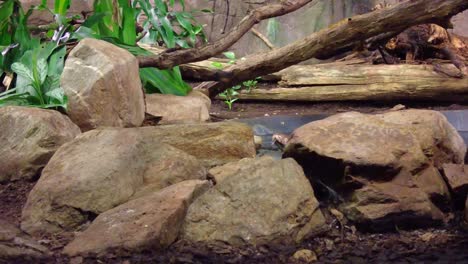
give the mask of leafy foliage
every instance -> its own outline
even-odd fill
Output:
[[[179,1],[183,11],[175,11],[175,7],[176,1],[154,0],[155,7],[152,6],[149,0],[136,0],[134,3],[134,7],[141,11],[145,16],[138,16],[143,21],[142,25],[144,29],[142,33],[142,42],[151,44],[156,43],[163,44],[169,48],[173,48],[177,46],[183,48],[187,48],[194,47],[199,37],[203,42],[207,40],[203,31],[203,27],[197,23],[194,17],[194,12],[212,12],[208,10],[195,11],[189,12],[185,11],[185,4],[184,0]]]
[[[67,99],[60,87],[60,76],[63,70],[66,51],[65,43],[71,40],[78,40],[88,37],[105,40],[127,50],[136,56],[148,56],[152,53],[136,45],[137,40],[143,37],[145,41],[155,44],[164,45],[169,48],[181,47],[186,48],[194,46],[198,39],[206,41],[202,26],[197,24],[192,12],[186,12],[184,0],[177,1],[182,6],[182,11],[175,11],[176,6],[176,0],[154,0],[155,6],[151,5],[149,0],[94,0],[94,12],[77,30],[71,22],[78,17],[66,17],[72,0],[59,0],[54,2],[54,8],[49,10],[46,0],[42,0],[40,6],[33,6],[25,13],[19,0],[6,0],[0,2],[0,70],[0,78],[14,80],[15,88],[7,87],[6,91],[0,94],[0,105],[26,105],[47,108],[54,108],[61,107],[66,109]],[[140,76],[147,93],[156,92],[179,95],[185,95],[191,90],[190,86],[183,81],[179,67],[167,70],[160,70],[156,68],[146,68],[140,69]],[[32,37],[27,25],[27,20],[33,10],[44,10],[54,15],[55,20],[54,27],[46,33],[51,41],[41,44],[40,38]],[[143,22],[144,30],[139,37],[136,32],[137,20],[143,12],[147,18]],[[200,12],[210,12],[204,9]]]
[[[44,108],[54,108],[61,107],[66,109],[67,99],[63,91],[60,87],[60,76],[63,70],[66,47],[60,44],[60,38],[53,42],[41,45],[39,39],[31,37],[26,22],[31,10],[25,14],[18,0],[8,0],[0,4],[0,29],[2,32],[1,42],[2,56],[0,60],[0,66],[3,72],[11,76],[14,72],[16,76],[15,88],[6,91],[0,94],[0,106],[7,105],[15,105],[34,106]],[[57,28],[57,36],[61,34]],[[61,7],[55,7],[60,11]]]

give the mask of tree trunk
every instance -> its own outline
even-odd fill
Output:
[[[247,57],[243,62],[232,66],[223,71],[221,81],[206,83],[198,87],[202,89],[206,89],[211,98],[229,87],[249,79],[275,72],[308,59],[316,57],[321,58],[335,54],[339,51],[349,50],[357,46],[361,46],[366,39],[389,31],[400,32],[411,26],[419,24],[445,22],[452,16],[468,8],[468,1],[464,0],[413,0],[400,3],[394,6],[344,20],[309,36],[284,47],[265,53]]]
[[[310,101],[314,102],[331,101],[388,101],[411,100],[452,101],[463,102],[468,100],[468,78],[461,79],[449,77],[434,71],[432,65],[339,65],[334,63],[330,65],[326,64],[318,65],[293,66],[278,73],[282,79],[279,84],[285,86],[293,86],[288,88],[276,88],[267,90],[261,89],[254,89],[249,93],[242,92],[238,97],[242,100]],[[439,66],[444,68],[444,72],[456,72],[457,68],[450,64]]]

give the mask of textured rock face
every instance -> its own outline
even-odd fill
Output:
[[[465,198],[468,194],[468,165],[464,164],[443,164],[443,170],[445,178],[449,186],[453,193],[457,203],[457,205],[462,205]]]
[[[170,125],[151,127],[143,127],[138,129],[147,139],[155,141],[151,144],[166,143],[180,149],[197,158],[205,167],[211,167],[242,159],[242,158],[255,157],[256,153],[252,129],[245,124],[233,122],[216,122],[218,123],[196,124]]]
[[[0,220],[0,263],[24,263],[28,260],[30,263],[34,263],[43,262],[49,255],[50,257],[50,253],[46,248],[30,238],[26,235],[22,233],[19,229],[7,222]]]
[[[352,220],[370,227],[383,228],[402,223],[416,223],[427,224],[440,221],[444,216],[437,206],[443,209],[451,202],[447,186],[436,168],[440,168],[444,162],[462,163],[466,152],[466,146],[456,131],[441,114],[433,111],[415,110],[388,112],[380,115],[367,115],[353,112],[336,115],[329,118],[308,124],[295,130],[286,148],[284,156],[295,158],[304,168],[309,177],[317,179],[336,189],[345,201],[341,206],[344,213]]]
[[[245,159],[212,169],[210,173],[216,178],[216,185],[201,196],[190,206],[184,225],[182,237],[190,241],[210,243],[217,242],[224,242],[234,245],[256,245],[286,242],[292,243],[297,242],[318,232],[325,228],[325,220],[320,210],[312,188],[299,165],[292,159],[276,161],[271,158],[266,157],[255,159]]]
[[[74,48],[67,59],[61,79],[61,85],[69,99],[68,113],[71,119],[84,131],[100,127],[131,127],[140,126],[144,119],[145,108],[144,95],[139,77],[139,71],[137,59],[128,52],[107,42],[93,39],[84,39]]]
[[[45,168],[42,176],[31,192],[22,214],[22,229],[29,233],[45,232],[49,233],[72,229],[87,221],[88,217],[102,213],[131,199],[148,194],[175,183],[189,179],[205,179],[206,171],[194,157],[180,150],[168,145],[145,138],[137,129],[108,129],[90,131],[81,135],[71,142],[61,147],[52,158]]]
[[[211,100],[205,95],[196,91],[192,91],[188,96],[179,96],[164,94],[150,94],[146,96],[147,113],[156,116],[163,117],[159,123],[160,124],[190,123],[204,122],[210,120],[209,110],[211,106]]]
[[[192,180],[178,183],[159,191],[128,202],[110,210],[98,216],[89,227],[65,248],[64,252],[69,255],[85,255],[91,253],[99,255],[109,252],[118,253],[128,251],[132,252],[137,252],[149,249],[150,250],[161,249],[166,247],[173,243],[179,235],[179,231],[184,219],[188,207],[194,199],[207,190],[210,185],[208,181]]]
[[[79,128],[66,116],[56,111],[24,107],[9,106],[0,108],[0,142],[1,146],[0,157],[0,182],[9,180],[26,179],[31,179],[37,176],[58,148],[63,144],[71,140],[81,133]]]

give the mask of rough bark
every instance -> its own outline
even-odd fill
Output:
[[[349,18],[284,47],[265,53],[247,57],[245,61],[237,65],[232,66],[226,69],[220,81],[202,84],[199,88],[206,89],[208,94],[212,97],[222,92],[227,88],[237,83],[280,70],[308,59],[316,57],[321,58],[335,54],[339,51],[351,49],[356,46],[362,45],[362,42],[369,38],[389,31],[400,32],[411,26],[419,24],[434,23],[445,21],[452,16],[468,8],[468,1],[464,0],[415,0],[404,2],[388,8]]]
[[[326,64],[318,65],[293,66],[278,73],[282,79],[279,84],[284,87],[293,86],[288,88],[278,88],[267,90],[255,89],[248,93],[241,93],[238,97],[242,100],[314,101],[355,101],[359,100],[370,101],[424,100],[439,101],[468,101],[468,78],[463,79],[451,78],[434,71],[432,65],[339,65],[335,63],[330,65]],[[445,71],[458,71],[452,64],[441,65]]]
[[[263,6],[256,9],[251,12],[232,30],[224,37],[212,43],[209,43],[201,47],[188,49],[170,49],[158,55],[141,57],[138,58],[140,67],[156,67],[160,69],[164,69],[171,68],[178,65],[198,61],[205,60],[218,54],[226,50],[236,42],[256,24],[257,24],[262,20],[283,15],[294,11],[313,1],[314,0],[283,0],[279,3]]]

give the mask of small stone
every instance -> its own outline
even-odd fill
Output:
[[[302,263],[312,263],[317,261],[318,259],[316,254],[314,251],[306,249],[302,249],[295,252],[292,258],[297,261],[301,262]]]
[[[401,104],[397,104],[399,105],[396,105],[392,108],[388,111],[398,111],[406,109],[406,106]]]

